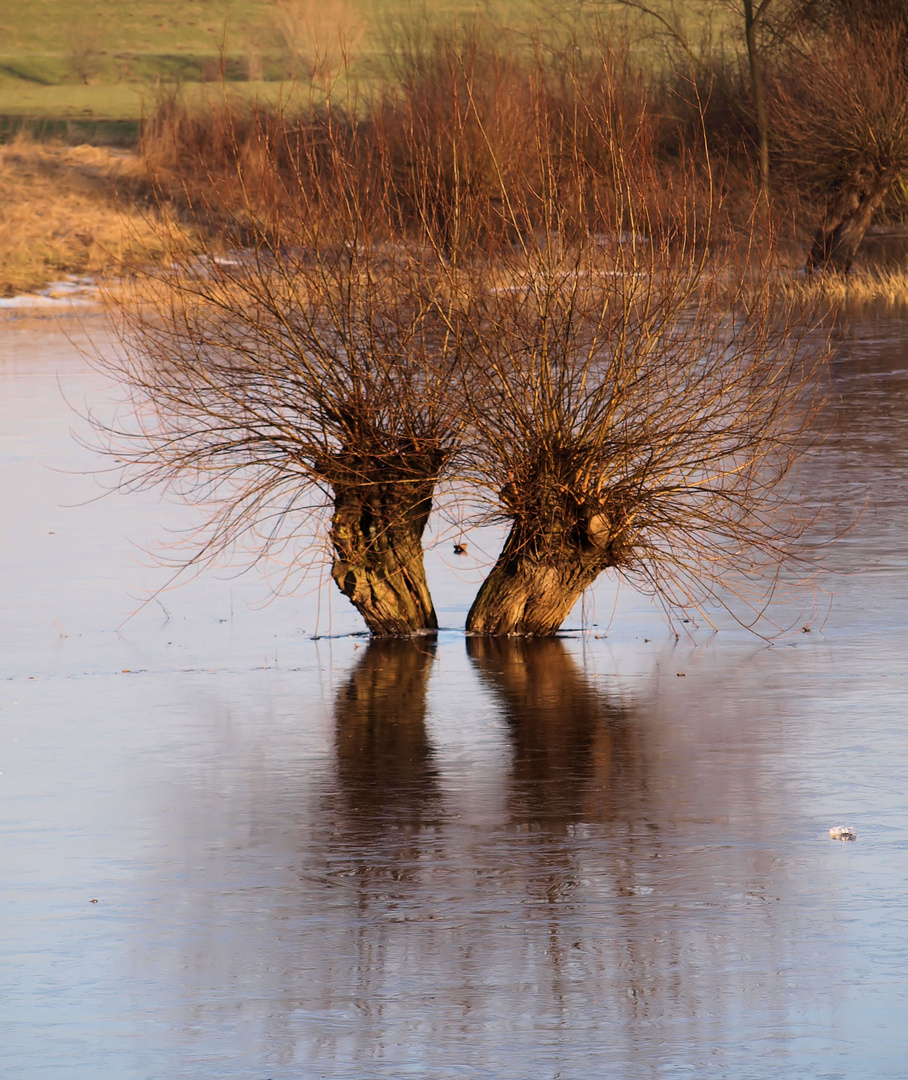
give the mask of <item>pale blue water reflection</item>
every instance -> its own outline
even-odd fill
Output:
[[[824,582],[836,594],[826,623],[768,646],[739,631],[674,637],[644,600],[623,593],[610,626],[560,642],[484,643],[447,631],[436,643],[371,645],[352,637],[312,642],[316,598],[286,599],[260,610],[261,583],[203,578],[114,630],[136,605],[128,591],[160,581],[123,541],[145,542],[160,522],[184,523],[184,511],[144,496],[68,508],[93,492],[91,480],[44,467],[83,468],[55,380],[71,395],[101,393],[62,337],[40,323],[5,327],[2,458],[12,512],[2,521],[4,670],[0,690],[3,966],[0,970],[0,1075],[30,1078],[466,1078],[902,1077],[908,1074],[908,766],[905,595],[908,337],[898,320],[867,320],[836,371],[843,416],[810,469],[844,517],[867,500],[866,512],[833,557],[842,571]],[[445,624],[463,622],[462,564],[439,551],[431,566]],[[830,842],[829,826],[856,824],[857,844]],[[613,599],[604,587],[595,611],[611,613]],[[356,625],[336,606],[334,630]]]

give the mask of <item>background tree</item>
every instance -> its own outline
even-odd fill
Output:
[[[361,5],[355,5],[348,0],[334,0],[330,3],[321,3],[316,0],[273,0],[273,18],[275,27],[284,43],[295,75],[311,82],[331,83],[345,63],[356,54],[366,32],[366,22]]]
[[[908,175],[908,13],[902,4],[858,5],[864,13],[863,19],[832,4],[817,6],[805,28],[805,41],[776,70],[773,85],[773,123],[781,169],[787,180],[819,208],[820,221],[808,257],[808,270],[848,271],[872,220],[889,197],[901,193]]]
[[[618,0],[620,6],[642,13],[670,44],[668,65],[675,78],[681,117],[697,127],[700,103],[704,103],[703,128],[709,151],[729,164],[737,157],[755,162],[763,211],[769,211],[770,169],[779,175],[773,190],[775,225],[802,215],[805,208],[820,222],[811,244],[807,269],[847,271],[872,219],[905,183],[905,102],[908,97],[908,4],[903,0],[703,0],[693,4]],[[735,63],[748,71],[746,79],[735,74]]]
[[[696,84],[700,100],[709,101],[719,68],[741,58],[745,59],[750,95],[749,110],[751,114],[756,145],[760,200],[766,205],[770,192],[770,119],[767,100],[766,73],[768,54],[791,34],[793,12],[799,0],[701,0],[697,3],[678,5],[673,0],[660,4],[649,4],[639,0],[618,0],[619,4],[645,15],[685,55],[683,64],[673,59],[673,66]]]

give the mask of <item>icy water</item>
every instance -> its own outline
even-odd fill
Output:
[[[87,431],[69,407],[103,407],[104,388],[53,321],[6,316],[0,324],[0,451],[5,499],[0,525],[0,1076],[26,1080],[280,1080],[462,1077],[495,1080],[635,1080],[648,1077],[905,1078],[908,1067],[908,327],[896,317],[866,314],[835,365],[840,421],[807,475],[834,524],[864,514],[835,552],[811,633],[792,632],[770,645],[739,630],[670,632],[648,601],[603,583],[584,614],[593,631],[541,643],[469,643],[453,628],[434,643],[371,645],[347,633],[357,621],[327,589],[267,603],[267,581],[213,574],[161,595],[123,623],[167,576],[142,553],[149,542],[192,521],[185,509],[148,494],[98,498],[97,459],[72,438]],[[442,543],[429,561],[443,624],[461,627],[478,570]],[[857,843],[831,842],[829,827],[855,825]],[[470,552],[495,541],[478,535]]]

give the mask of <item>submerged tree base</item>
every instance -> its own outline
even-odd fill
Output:
[[[551,636],[557,632],[577,601],[605,569],[618,565],[618,556],[612,545],[596,543],[587,530],[582,542],[574,537],[568,542],[528,545],[523,538],[523,529],[515,525],[498,560],[480,589],[467,617],[467,633],[487,635]]]
[[[595,580],[600,571],[577,565],[554,565],[527,559],[519,565],[497,563],[480,590],[468,614],[466,628],[469,633],[487,635],[551,636],[556,633],[580,596]]]
[[[422,538],[432,505],[435,475],[415,477],[409,468],[403,475],[384,462],[382,467],[364,469],[362,460],[351,464],[356,478],[346,480],[333,476],[334,506],[330,536],[335,554],[331,574],[339,589],[359,611],[373,635],[381,637],[409,636],[436,630],[438,625],[425,574]]]

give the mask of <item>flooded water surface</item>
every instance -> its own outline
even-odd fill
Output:
[[[76,412],[108,408],[108,391],[55,322],[6,317],[0,326],[0,458],[3,468],[0,729],[0,1075],[30,1080],[263,1080],[462,1077],[513,1080],[676,1077],[901,1079],[908,1071],[908,328],[896,317],[866,313],[841,351],[833,374],[839,414],[833,434],[807,464],[806,489],[827,506],[824,530],[857,521],[832,552],[814,613],[770,644],[740,629],[668,628],[649,601],[603,581],[562,639],[532,642],[467,640],[459,630],[492,535],[476,536],[477,561],[453,558],[447,538],[430,555],[430,572],[443,626],[437,642],[368,644],[343,600],[325,588],[273,601],[263,575],[209,574],[142,604],[169,576],[144,553],[149,544],[192,523],[192,512],[153,493],[101,497],[97,457],[72,436],[89,434]],[[829,840],[834,825],[854,825],[856,843]]]

